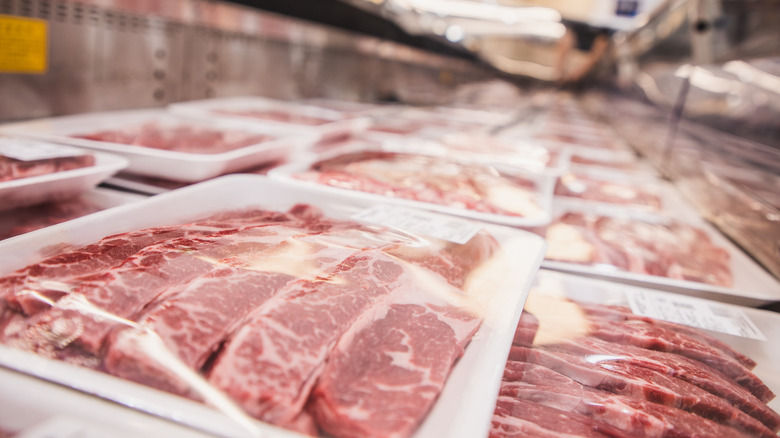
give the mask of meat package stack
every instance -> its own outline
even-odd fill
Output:
[[[607,126],[589,117],[566,95],[550,95],[543,107],[523,106],[525,112],[464,102],[440,107],[354,104],[324,99],[292,102],[250,97],[196,101],[159,109],[57,118],[46,125],[19,124],[0,131],[121,155],[130,163],[115,185],[165,178],[157,195],[0,242],[0,351],[0,364],[216,435],[364,437],[645,437],[776,437],[780,427],[774,394],[780,384],[768,371],[780,364],[770,345],[775,315],[687,296],[695,295],[754,306],[780,300],[778,282],[717,233]],[[642,312],[644,299],[666,310],[711,309],[715,321],[739,321],[724,334],[715,325]],[[199,419],[201,408],[215,412],[215,421]],[[84,371],[104,385],[92,386],[78,374]],[[553,283],[568,287],[550,292]]]
[[[102,206],[91,203],[79,197],[126,166],[126,162],[120,157],[107,154],[98,154],[82,149],[46,141],[37,141],[26,138],[0,134],[0,240],[51,224],[60,222],[99,210]],[[20,223],[20,217],[32,219],[32,223]],[[35,225],[34,221],[39,221],[41,225]]]

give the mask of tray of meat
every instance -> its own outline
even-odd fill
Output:
[[[117,155],[95,152],[50,142],[10,136],[0,136],[0,211],[30,206],[46,202],[67,199],[96,186],[128,165],[127,160]]]
[[[375,116],[368,130],[372,134],[392,138],[403,137],[411,135],[427,138],[435,138],[452,133],[474,133],[487,135],[511,122],[515,116],[511,113],[482,111],[452,107],[417,107],[403,106],[397,111]]]
[[[540,130],[530,134],[529,139],[542,142],[544,144],[572,146],[582,147],[590,149],[624,151],[631,149],[625,142],[615,134],[610,136],[604,135],[597,135],[573,131],[566,131]]]
[[[633,175],[657,175],[657,171],[648,163],[640,160],[634,152],[628,151],[621,151],[601,150],[589,148],[564,147],[560,149],[567,150],[570,154],[570,168],[573,170],[597,171],[595,170],[611,173],[619,173]]]
[[[780,427],[780,403],[774,394],[780,390],[780,357],[773,342],[780,334],[780,317],[776,313],[640,288],[541,271],[525,305],[506,364],[492,424],[491,437],[545,436],[624,437],[776,437]]]
[[[485,133],[481,134],[462,132],[455,132],[428,138],[406,137],[401,139],[381,141],[382,149],[389,151],[447,157],[461,161],[482,163],[503,168],[513,168],[557,177],[568,170],[569,160],[569,151],[561,151],[553,154],[549,149],[542,146],[525,142],[521,140],[512,140]]]
[[[554,191],[555,201],[562,200],[570,204],[598,205],[639,210],[656,213],[668,213],[691,220],[696,220],[699,216],[694,207],[686,202],[673,185],[649,174],[623,173],[619,171],[603,171],[595,169],[581,169],[562,175],[557,181]]]
[[[343,100],[328,98],[312,98],[308,99],[302,99],[294,102],[303,106],[323,108],[327,110],[336,111],[349,115],[359,117],[365,116],[374,117],[391,114],[400,110],[404,107],[403,105],[388,103],[373,103]]]
[[[197,118],[212,119],[216,118],[240,122],[248,126],[252,126],[290,130],[311,135],[318,141],[328,141],[363,131],[370,125],[370,118],[366,116],[358,116],[349,112],[315,106],[308,106],[297,102],[258,97],[232,97],[192,101],[170,105],[169,110],[173,113]]]
[[[143,196],[99,187],[90,189],[74,197],[59,201],[53,201],[31,206],[0,212],[0,240],[9,238],[70,220],[112,207],[146,198]]]
[[[304,433],[330,436],[485,436],[503,364],[527,291],[543,255],[545,242],[539,236],[516,229],[297,187],[255,175],[231,175],[93,214],[0,243],[0,361],[1,365],[219,435],[243,427],[258,436],[282,436],[269,424]]]
[[[174,115],[160,109],[137,110],[86,114],[31,121],[1,126],[0,130],[30,137],[40,138],[121,155],[130,160],[126,172],[144,176],[155,177],[185,182],[195,182],[262,164],[280,160],[297,150],[314,142],[316,137],[286,130],[252,127],[230,121],[198,119]]]
[[[404,138],[408,136],[427,138],[437,137],[447,133],[472,128],[474,126],[463,126],[459,124],[451,122],[425,120],[400,117],[384,116],[373,117],[371,125],[366,132],[379,138],[386,137],[390,139],[397,138]]]
[[[531,140],[541,141],[545,144],[580,147],[589,149],[619,151],[631,151],[630,146],[616,133],[610,129],[596,125],[590,126],[581,126],[571,123],[553,123],[543,116],[525,123],[528,125],[527,134]]]
[[[549,222],[554,179],[546,175],[527,172],[511,171],[484,164],[463,162],[442,157],[377,150],[336,151],[315,161],[290,163],[271,170],[267,175],[279,180],[322,191],[347,193],[362,199],[412,206],[485,221],[515,226],[539,226]]]
[[[476,124],[494,129],[502,127],[512,123],[516,120],[517,116],[516,111],[510,110],[504,110],[496,108],[487,109],[483,108],[462,106],[448,106],[425,107],[407,107],[400,112],[394,115],[409,119],[440,121],[448,124],[453,123],[456,127],[458,122],[470,124]]]
[[[10,181],[55,173],[92,166],[95,164],[95,157],[85,151],[61,145],[26,140],[21,138],[5,137],[0,137],[0,182]]]
[[[537,231],[546,237],[548,246],[543,267],[642,285],[743,305],[758,306],[780,300],[780,283],[704,220],[688,220],[684,217],[641,214],[628,210],[598,208],[558,202],[553,209],[554,220],[546,227]]]

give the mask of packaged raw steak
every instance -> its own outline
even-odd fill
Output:
[[[566,211],[556,217],[544,232],[548,242],[546,260],[591,266],[606,270],[617,271],[730,287],[733,282],[729,251],[713,242],[709,234],[700,227],[671,219],[640,220],[634,217],[615,215],[603,215],[596,212],[573,209]]]
[[[663,198],[660,186],[627,178],[609,178],[593,176],[586,172],[572,172],[561,176],[556,185],[554,194],[559,197],[574,198],[586,201],[590,201],[644,209],[650,211],[660,211],[666,207],[663,203]]]
[[[567,170],[569,154],[565,150],[554,154],[548,149],[542,146],[528,143],[521,140],[504,138],[485,133],[481,134],[461,132],[441,135],[432,135],[428,138],[407,137],[400,140],[388,140],[381,142],[382,150],[406,153],[432,155],[465,162],[474,162],[547,174],[556,177]]]
[[[495,358],[505,356],[523,291],[541,257],[542,240],[531,234],[418,211],[367,205],[288,188],[263,177],[246,175],[197,185],[69,222],[71,235],[94,232],[88,228],[139,216],[156,225],[129,229],[78,245],[60,245],[60,250],[0,277],[0,344],[35,355],[40,359],[115,376],[127,384],[139,384],[220,408],[231,415],[261,421],[308,434],[337,437],[370,436],[406,437],[414,435],[433,411],[445,433],[450,417],[435,406],[442,396],[451,410],[464,389],[481,401],[498,385],[489,378],[470,390],[468,379],[494,368]],[[219,205],[220,198],[255,197],[259,194],[293,205],[283,210],[250,206],[228,209],[184,221],[149,218],[149,213],[178,214],[177,199],[189,202],[182,209]],[[465,424],[484,433],[490,422],[486,412]],[[122,401],[122,391],[100,388],[100,397]],[[63,373],[64,384],[81,387],[76,373]],[[519,273],[507,267],[525,258]],[[340,214],[333,215],[314,205],[315,201]],[[21,370],[30,364],[1,362]],[[140,398],[132,404],[141,407],[150,401]],[[448,386],[451,374],[457,381]]]
[[[238,122],[248,127],[274,128],[313,135],[314,141],[330,141],[348,136],[366,129],[370,123],[369,117],[352,112],[306,104],[299,101],[287,101],[251,96],[210,99],[173,104],[168,108],[172,113],[200,119],[217,119]]]
[[[277,109],[260,109],[230,110],[227,109],[223,110],[216,110],[215,113],[228,116],[235,116],[252,118],[289,124],[312,126],[320,126],[332,122],[332,120],[326,118],[318,117]]]
[[[150,122],[145,124],[121,129],[92,132],[73,136],[75,137],[90,140],[146,147],[164,150],[202,154],[217,154],[269,141],[275,139],[270,135],[247,131],[219,129],[199,127],[195,123],[165,124]]]
[[[0,182],[50,174],[70,170],[91,166],[95,164],[95,159],[93,155],[84,151],[66,146],[13,137],[0,137]]]
[[[252,126],[215,117],[199,118],[174,115],[164,109],[143,109],[82,114],[9,124],[0,126],[0,130],[16,135],[76,146],[82,148],[120,155],[129,161],[125,173],[189,183],[198,182],[224,174],[234,172],[284,159],[299,148],[314,142],[316,137],[305,133],[270,127]]]
[[[549,210],[553,179],[542,175],[516,171],[499,171],[496,167],[473,162],[466,162],[430,155],[371,150],[346,153],[334,153],[331,158],[325,158],[313,163],[296,163],[280,167],[269,172],[269,176],[313,187],[367,194],[374,198],[383,199],[494,222],[509,224],[543,224],[549,221]]]
[[[771,364],[770,345],[761,329],[776,330],[777,316],[771,313],[689,297],[542,271],[526,302],[506,365],[493,419],[491,437],[547,436],[598,437],[776,437],[780,427],[780,416],[772,406],[776,381],[766,382],[760,376],[772,376],[777,363]]]

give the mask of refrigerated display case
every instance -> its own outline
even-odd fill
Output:
[[[296,436],[778,436],[777,336],[780,295],[780,140],[777,5],[772,1],[686,0],[601,2],[425,0],[239,1],[6,0],[0,2],[0,371],[0,436],[150,435],[291,437]],[[566,46],[574,20],[610,36],[601,57]],[[563,81],[562,58],[574,69],[596,62],[582,81]],[[65,165],[84,156],[95,160],[72,168]]]

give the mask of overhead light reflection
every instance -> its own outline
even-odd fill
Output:
[[[511,24],[540,21],[551,21],[558,22],[562,19],[560,13],[553,9],[542,7],[514,7],[461,0],[394,0],[390,3],[399,7],[422,12],[433,13],[445,17],[456,17],[486,20]]]
[[[456,43],[462,41],[465,35],[463,28],[457,25],[452,25],[447,28],[445,33],[445,37],[451,42]]]
[[[780,77],[771,74],[763,71],[743,61],[730,61],[724,65],[723,70],[737,76],[742,81],[759,87],[777,94],[780,93]]]
[[[674,75],[682,78],[689,76],[689,80],[691,85],[703,90],[718,94],[727,94],[735,91],[739,83],[731,79],[723,78],[717,76],[712,72],[701,67],[686,65],[680,67]]]

